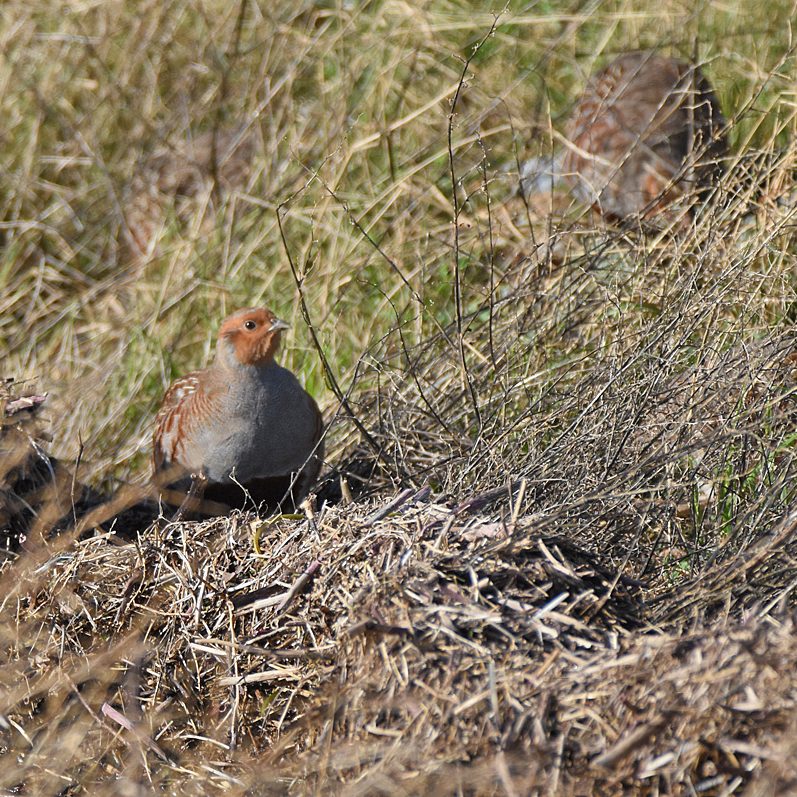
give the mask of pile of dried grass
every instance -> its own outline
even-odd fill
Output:
[[[520,496],[506,492],[454,507],[436,502],[427,490],[405,491],[395,499],[325,508],[316,517],[265,521],[239,515],[207,522],[152,526],[131,543],[105,533],[54,548],[20,551],[2,567],[3,616],[16,616],[16,626],[3,625],[2,702],[2,787],[8,793],[134,793],[136,783],[183,793],[425,793],[435,788],[450,793],[581,794],[637,786],[652,793],[735,793],[743,786],[791,782],[795,692],[789,673],[796,667],[793,619],[782,611],[795,582],[796,517],[729,565],[720,563],[651,601],[648,587],[612,568],[606,556],[584,550],[570,540],[541,533],[539,521],[518,514]],[[756,604],[750,593],[760,581],[768,600]],[[710,607],[711,625],[698,619]]]

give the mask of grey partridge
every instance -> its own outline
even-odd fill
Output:
[[[258,143],[253,129],[235,128],[205,132],[160,148],[137,168],[125,204],[125,240],[133,256],[140,257],[156,247],[160,229],[166,223],[170,204],[177,212],[177,217],[187,224],[195,214],[201,214],[202,230],[209,230],[212,226],[212,207],[215,199],[245,190],[253,168]]]
[[[323,422],[318,407],[293,374],[274,361],[282,332],[289,325],[264,308],[246,308],[231,315],[221,324],[214,362],[207,368],[189,374],[175,381],[166,393],[156,418],[153,440],[153,479],[168,503],[176,504],[175,495],[184,501],[199,503],[202,514],[216,514],[228,507],[243,508],[250,500],[267,511],[296,507],[304,499],[316,481],[323,459]]]
[[[581,198],[607,217],[621,220],[636,214],[648,217],[664,211],[677,199],[708,188],[722,173],[721,159],[726,153],[725,122],[712,89],[699,69],[679,60],[649,52],[634,52],[620,56],[593,76],[572,114],[565,132],[569,144],[562,163],[565,178]]]

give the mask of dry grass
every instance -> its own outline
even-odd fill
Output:
[[[3,115],[0,197],[0,343],[4,375],[27,381],[0,392],[4,560],[0,566],[0,788],[11,794],[139,794],[153,792],[255,794],[785,794],[793,790],[795,517],[794,473],[795,123],[789,4],[625,3],[510,5],[498,20],[463,3],[372,3],[72,2],[7,0],[0,11],[0,105]],[[136,488],[117,491],[118,480],[144,484],[150,419],[169,379],[208,360],[218,320],[231,308],[266,302],[295,325],[282,356],[326,407],[328,469],[313,518],[265,522],[246,516],[158,527]],[[562,194],[518,197],[518,164],[555,149],[563,118],[590,71],[613,54],[642,45],[701,59],[730,120],[733,156],[715,197],[681,229],[606,225]],[[12,401],[36,390],[50,394],[35,414]]]

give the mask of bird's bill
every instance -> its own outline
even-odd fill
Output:
[[[281,319],[277,318],[272,323],[269,329],[269,331],[273,332],[281,330],[285,330],[290,328],[290,324],[285,321]]]

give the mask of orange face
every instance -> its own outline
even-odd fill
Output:
[[[219,341],[228,343],[234,350],[236,359],[243,365],[263,365],[272,360],[279,346],[282,331],[290,326],[275,316],[273,312],[265,308],[248,308],[234,313],[223,322],[219,334]]]

